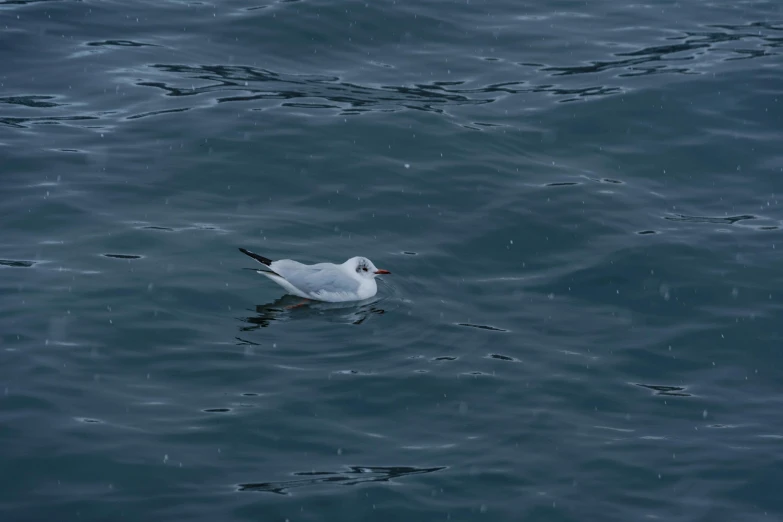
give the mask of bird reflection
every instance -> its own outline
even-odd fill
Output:
[[[379,306],[381,300],[375,298],[363,301],[342,303],[330,303],[314,301],[308,301],[303,304],[301,298],[290,295],[285,295],[272,302],[261,305],[256,305],[255,310],[256,315],[238,319],[246,325],[240,327],[240,331],[250,331],[271,326],[273,322],[282,322],[300,319],[309,319],[321,317],[333,322],[358,325],[363,323],[374,314],[381,315],[385,313],[384,309]]]

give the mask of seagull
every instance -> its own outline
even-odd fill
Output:
[[[274,261],[240,247],[241,252],[261,263],[265,268],[256,271],[277,283],[291,294],[309,300],[332,302],[360,301],[375,296],[377,292],[376,275],[391,274],[388,270],[379,269],[366,257],[353,257],[341,264],[323,263],[308,265],[289,259],[283,259]]]

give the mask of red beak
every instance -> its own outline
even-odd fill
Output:
[[[391,274],[391,272],[387,270],[381,269],[379,269],[374,272],[376,274]]]

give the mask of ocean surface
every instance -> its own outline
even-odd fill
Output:
[[[135,0],[0,0],[0,521],[408,521],[783,521],[783,60],[782,1],[557,1]],[[285,308],[298,300],[250,269],[256,266],[238,247],[275,259],[339,262],[360,254],[389,271],[370,302]]]

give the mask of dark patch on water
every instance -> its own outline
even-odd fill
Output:
[[[16,96],[0,97],[0,104],[18,105],[33,108],[51,108],[65,105],[66,104],[57,103],[48,100],[54,100],[56,96],[46,95],[24,95],[20,96]]]
[[[547,183],[545,186],[549,187],[570,186],[579,185],[579,183],[575,182],[555,182],[551,183]]]
[[[453,361],[458,359],[458,357],[454,356],[441,356],[433,358],[434,361]]]
[[[645,388],[654,391],[656,395],[674,396],[681,397],[689,397],[692,395],[685,392],[686,387],[675,386],[657,385],[653,385],[638,383],[633,383],[637,386]]]
[[[107,40],[103,41],[88,42],[86,45],[96,47],[106,46],[127,47],[159,47],[158,45],[132,41],[130,40]]]
[[[25,5],[51,1],[59,1],[57,0],[0,0],[0,5]]]
[[[202,410],[203,412],[212,413],[227,413],[233,411],[229,408],[209,408],[211,409],[206,409]]]
[[[18,268],[23,267],[30,267],[34,266],[37,262],[30,261],[10,260],[0,259],[0,265],[5,266]]]
[[[504,127],[504,125],[498,124],[489,123],[481,122],[473,122],[473,124],[482,127]]]
[[[403,251],[402,253],[406,255],[410,255],[414,256],[419,254],[418,253],[410,251]]]
[[[640,231],[636,232],[637,234],[642,235],[650,235],[659,234],[659,232],[654,230],[642,230],[644,231]]]
[[[143,229],[151,230],[168,231],[174,231],[174,229],[173,228],[158,226],[144,226]]]
[[[143,257],[139,255],[123,254],[102,254],[103,256],[108,258],[123,259],[129,260],[134,259],[140,259]]]
[[[492,326],[486,325],[475,324],[467,323],[456,323],[460,326],[480,329],[501,332],[507,332],[508,330]]]
[[[489,354],[488,357],[494,359],[505,361],[514,362],[519,362],[519,360],[517,359],[512,357],[499,354]]]
[[[259,397],[260,395],[259,393],[251,392],[245,392],[240,394],[243,396],[246,397]]]
[[[335,105],[327,104],[309,103],[297,102],[299,103],[291,102],[285,102],[280,105],[283,107],[304,108],[307,109],[336,109],[338,110],[342,108]]]
[[[430,473],[445,470],[446,466],[423,468],[405,466],[385,467],[373,467],[351,466],[345,470],[336,472],[321,471],[296,472],[292,474],[297,477],[306,477],[301,479],[285,481],[237,484],[237,491],[266,492],[287,495],[290,489],[321,485],[329,485],[350,486],[364,483],[383,482],[390,482],[397,479],[414,475]]]

